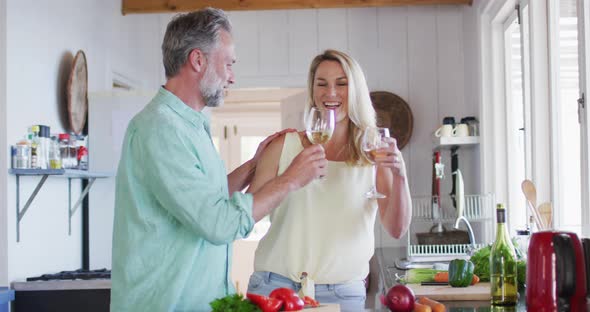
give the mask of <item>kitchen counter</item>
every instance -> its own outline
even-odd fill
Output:
[[[379,284],[380,293],[385,293],[387,289],[391,288],[393,285],[397,284],[394,277],[390,276],[388,268],[395,268],[395,260],[399,258],[405,258],[406,254],[406,247],[394,247],[392,248],[376,248],[375,253],[378,263],[380,279]],[[492,307],[489,301],[441,301],[447,308],[448,312],[458,311],[465,312],[501,311],[513,311],[515,312],[526,311],[526,305],[524,292],[521,292],[518,304],[516,307]],[[397,272],[401,275],[405,274],[403,270],[392,269],[392,272]],[[377,309],[373,311],[386,311]]]

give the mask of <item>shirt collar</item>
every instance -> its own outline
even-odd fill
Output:
[[[167,90],[162,86],[159,90],[157,96],[161,101],[167,105],[176,112],[183,118],[197,126],[203,125],[208,132],[210,128],[210,121],[208,117],[202,112],[196,111],[187,105],[173,93]]]

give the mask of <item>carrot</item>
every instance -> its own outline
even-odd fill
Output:
[[[435,274],[434,279],[435,282],[444,282],[448,283],[449,281],[449,275],[448,271],[442,271],[444,272],[439,272]]]
[[[472,280],[471,285],[473,285],[477,284],[480,280],[480,279],[477,275],[473,274],[473,276]]]
[[[442,304],[434,300],[430,299],[426,297],[422,297],[418,299],[418,303],[421,304],[430,306],[432,310],[432,312],[444,312],[446,311],[446,307]]]
[[[413,312],[432,312],[431,307],[427,305],[421,304],[416,302],[414,305],[414,307]]]

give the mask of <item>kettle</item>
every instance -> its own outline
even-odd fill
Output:
[[[584,252],[581,241],[575,233],[556,231],[541,231],[533,234],[529,243],[526,282],[526,297],[527,311],[548,312],[562,311],[581,312],[586,312],[587,279]]]

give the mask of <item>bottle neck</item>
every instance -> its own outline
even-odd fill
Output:
[[[506,210],[502,209],[498,209],[496,212],[497,226],[497,238],[502,237],[508,237],[508,231],[506,223]]]

